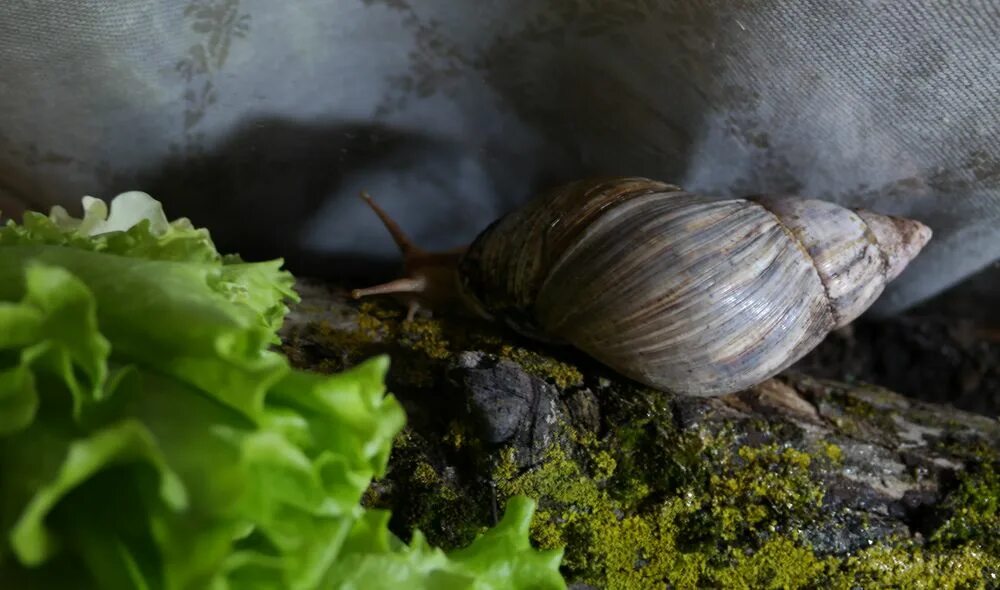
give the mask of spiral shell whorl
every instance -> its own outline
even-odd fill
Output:
[[[836,320],[836,327],[844,326],[854,320],[870,307],[883,291],[887,283],[899,274],[930,238],[930,229],[914,220],[894,218],[867,211],[854,211],[826,201],[786,196],[765,196],[750,199],[773,213],[812,259],[824,285]]]
[[[818,274],[770,213],[743,200],[722,200],[677,191],[655,193],[621,203],[592,224],[554,263],[535,301],[534,312],[544,331],[558,336],[629,377],[658,388],[695,395],[715,395],[747,387],[775,374],[816,345],[834,324]]]
[[[489,227],[470,247],[458,271],[467,290],[484,310],[526,335],[544,340],[567,342],[625,376],[660,389],[700,396],[720,395],[752,386],[782,371],[815,347],[832,329],[857,317],[878,297],[887,282],[925,243],[930,231],[919,224],[900,229],[902,220],[849,210],[823,201],[794,198],[723,199],[688,193],[674,186],[637,177],[597,182],[579,181],[549,192]]]
[[[459,275],[467,298],[473,300],[476,307],[525,335],[545,341],[560,341],[558,335],[544,332],[532,313],[540,289],[547,276],[556,256],[565,251],[594,220],[619,203],[636,196],[658,191],[679,190],[676,186],[640,178],[615,178],[603,181],[591,179],[577,181],[557,187],[501,218],[481,233],[468,249],[459,267]]]

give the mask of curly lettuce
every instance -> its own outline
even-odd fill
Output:
[[[0,533],[0,587],[171,590],[435,588],[452,589],[565,588],[558,570],[562,551],[536,551],[527,540],[534,504],[526,498],[512,498],[502,521],[467,547],[449,554],[429,546],[417,531],[408,545],[388,532],[388,513],[363,509],[359,500],[372,479],[385,472],[392,440],[406,422],[401,405],[383,389],[389,359],[379,356],[339,375],[320,375],[295,369],[271,345],[295,295],[292,276],[276,261],[252,263],[218,253],[207,231],[183,219],[169,221],[157,201],[143,192],[122,193],[109,204],[86,196],[81,219],[56,206],[48,216],[32,211],[0,228]]]

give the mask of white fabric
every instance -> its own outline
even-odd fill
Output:
[[[971,0],[808,0],[713,2],[694,0],[160,0],[5,0],[0,6],[0,205],[18,199],[37,209],[60,203],[75,209],[84,193],[107,198],[127,189],[145,190],[165,202],[170,216],[186,215],[214,229],[220,245],[274,254],[297,251],[394,256],[391,242],[355,195],[366,187],[426,246],[443,247],[465,242],[500,213],[547,185],[589,173],[650,175],[698,190],[727,194],[790,191],[921,219],[935,230],[934,241],[880,301],[879,311],[894,312],[939,291],[1000,257],[1000,9],[995,2]]]

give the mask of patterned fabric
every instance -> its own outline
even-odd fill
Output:
[[[448,247],[468,240],[491,220],[542,187],[589,173],[648,175],[714,194],[794,192],[925,220],[935,231],[934,241],[879,302],[884,313],[921,301],[1000,257],[1000,7],[981,0],[781,0],[772,2],[679,0],[142,0],[109,3],[96,0],[17,0],[0,3],[0,207],[75,205],[83,194],[106,197],[137,187],[167,202],[169,212],[214,228],[220,246],[263,255],[285,254],[298,264],[333,255],[318,271],[334,272],[336,260],[356,259],[359,253],[392,258],[392,244],[355,194],[366,187],[427,247]]]

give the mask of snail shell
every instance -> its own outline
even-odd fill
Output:
[[[865,311],[931,238],[931,230],[919,222],[845,208],[826,201],[794,197],[766,196],[739,199],[710,197],[687,192],[676,186],[643,178],[577,181],[548,192],[495,222],[478,236],[459,260],[458,279],[466,299],[484,314],[502,321],[531,338],[570,344],[623,375],[655,388],[698,396],[722,395],[752,386],[782,371],[819,344],[831,330],[849,323]]]

